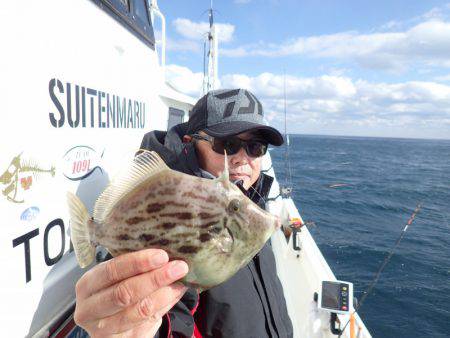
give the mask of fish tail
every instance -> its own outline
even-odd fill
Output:
[[[95,247],[91,242],[89,232],[89,228],[90,216],[86,208],[82,202],[77,196],[70,192],[67,192],[67,200],[69,208],[70,218],[70,226],[71,240],[73,244],[77,260],[81,268],[84,268],[88,266],[93,262],[95,255]]]

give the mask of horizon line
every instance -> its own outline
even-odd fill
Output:
[[[450,137],[448,138],[443,138],[415,137],[411,137],[389,136],[373,136],[367,135],[369,136],[357,135],[353,135],[331,134],[320,134],[300,133],[287,133],[288,135],[307,136],[317,136],[338,137],[343,137],[364,138],[370,138],[389,139],[410,140],[421,140],[442,141],[450,141]]]

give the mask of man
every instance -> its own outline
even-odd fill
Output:
[[[261,251],[229,280],[199,295],[195,289],[187,289],[177,281],[187,275],[187,265],[181,261],[168,262],[167,254],[161,250],[150,249],[117,257],[95,267],[84,275],[77,284],[77,305],[75,313],[75,321],[93,336],[107,336],[146,337],[156,335],[160,337],[251,337],[292,337],[292,325],[288,315],[281,285],[276,274],[275,263],[270,243],[266,243]],[[140,149],[154,150],[159,153],[170,168],[190,174],[207,178],[217,177],[224,168],[224,153],[227,152],[231,180],[240,186],[244,193],[263,208],[273,179],[261,172],[261,160],[269,144],[277,146],[283,144],[283,138],[277,130],[264,124],[262,105],[251,92],[241,89],[212,91],[200,99],[193,108],[189,121],[176,126],[167,132],[155,131],[145,135]]]

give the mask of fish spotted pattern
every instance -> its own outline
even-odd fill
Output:
[[[114,256],[147,248],[161,248],[167,252],[171,260],[178,259],[186,261],[189,266],[189,272],[183,281],[186,285],[204,290],[221,283],[229,278],[250,260],[256,254],[279,225],[278,219],[260,208],[249,199],[233,184],[229,181],[227,165],[219,178],[212,180],[192,176],[169,169],[155,152],[144,152],[134,160],[129,171],[110,184],[96,202],[93,217],[90,217],[82,203],[75,195],[69,193],[68,198],[72,224],[71,235],[77,257],[81,266],[88,266],[92,261],[96,244],[105,247]]]

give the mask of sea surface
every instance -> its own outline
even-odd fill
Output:
[[[422,203],[422,207],[379,279],[372,292],[368,295],[359,312],[369,330],[374,337],[388,338],[431,337],[450,337],[450,140],[428,140],[290,135],[289,155],[294,200],[304,220],[315,223],[308,228],[338,279],[353,282],[356,296],[360,299],[396,241],[418,203]],[[284,147],[270,151],[280,184],[289,180]]]

